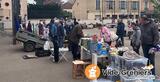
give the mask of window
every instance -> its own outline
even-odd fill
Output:
[[[96,10],[100,10],[100,0],[96,0]]]
[[[139,15],[136,15],[136,19],[140,18],[139,17]]]
[[[6,1],[5,6],[9,6],[9,3],[7,2]]]
[[[132,1],[131,5],[131,9],[134,10],[138,10],[139,8],[139,2],[137,1]]]
[[[127,5],[126,1],[120,1],[119,4],[120,9],[121,9],[125,10],[127,6]]]
[[[111,0],[107,0],[107,8],[110,10],[114,9],[115,3],[115,1]]]
[[[117,19],[117,15],[112,15],[112,19]]]

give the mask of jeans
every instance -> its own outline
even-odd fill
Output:
[[[58,38],[53,38],[52,40],[54,47],[54,58],[55,62],[58,62],[59,60],[59,44],[57,43],[59,43],[57,39]]]
[[[72,42],[71,43],[71,49],[72,47],[71,51],[72,49],[73,60],[77,60],[80,59],[79,46],[79,45]]]
[[[152,64],[154,67],[152,70],[151,70],[153,75],[155,75],[155,61],[154,62],[155,58],[154,54],[149,54],[149,50],[154,46],[152,45],[143,45],[142,43],[142,45],[144,56],[145,57],[149,59],[148,64]]]

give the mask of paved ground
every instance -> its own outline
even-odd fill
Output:
[[[20,44],[13,46],[11,43],[11,37],[0,36],[1,40],[0,38],[0,82],[90,82],[86,79],[82,80],[73,80],[72,77],[72,69],[71,56],[69,53],[68,55],[70,62],[63,62],[59,64],[55,64],[50,61],[48,57],[35,59],[26,60],[22,59],[22,56],[26,54],[35,54],[33,53],[26,53],[22,51],[22,47]]]
[[[22,51],[22,45],[20,44],[16,45],[12,45],[12,38],[9,36],[2,36],[0,35],[0,72],[0,82],[90,82],[86,79],[82,80],[73,80],[72,77],[72,65],[71,60],[72,62],[72,57],[70,53],[68,53],[68,60],[69,58],[70,62],[63,62],[59,64],[55,64],[50,61],[48,57],[43,58],[33,59],[26,60],[22,59],[22,56],[28,54],[35,54],[33,53],[27,53]],[[90,30],[84,30],[84,33],[87,34],[94,34],[98,33],[98,31],[97,29],[94,29]],[[129,42],[127,38],[126,37],[125,45],[128,46],[129,44]]]

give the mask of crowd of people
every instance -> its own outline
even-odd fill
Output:
[[[47,25],[45,21],[41,20],[40,20],[38,24],[35,25],[30,22],[32,21],[28,21],[28,24],[22,25],[22,29],[27,30],[25,31],[31,32],[36,34],[42,38],[48,40],[49,40],[53,43],[54,47],[54,56],[50,56],[54,58],[54,62],[57,63],[58,63],[59,59],[59,48],[63,48],[64,46],[64,41],[67,40],[69,44],[68,45],[69,50],[72,51],[73,56],[73,60],[77,60],[80,59],[79,45],[79,41],[82,36],[83,38],[83,34],[82,27],[76,20],[77,19],[67,19],[67,20],[55,18],[53,19],[51,19],[51,20]]]
[[[158,29],[158,25],[152,20],[145,15],[141,17],[141,18],[134,22],[133,21],[128,23],[128,28],[130,29],[128,33],[129,35],[129,39],[131,39],[131,46],[132,46],[134,51],[138,54],[140,54],[139,50],[141,46],[143,51],[144,57],[145,57],[149,59],[148,65],[149,63],[152,64],[154,66],[155,66],[155,59],[154,55],[149,53],[149,50],[152,48],[157,46],[160,42],[160,37]],[[124,42],[125,28],[125,24],[121,21],[123,20],[119,20],[118,23],[117,27],[117,31],[116,33],[118,37],[118,39],[120,38],[122,42],[122,46],[124,46]],[[153,72],[151,73],[155,75],[155,68],[153,68],[151,71]]]
[[[70,20],[72,19],[68,19],[68,20],[53,18],[55,19],[51,19],[50,23],[48,24],[47,25],[45,21],[40,21],[38,25],[31,24],[30,20],[27,25],[28,26],[22,25],[23,29],[27,30],[27,31],[35,33],[45,39],[49,40],[49,39],[53,42],[54,48],[54,59],[56,63],[59,61],[59,48],[61,48],[63,47],[64,39],[67,39],[69,44],[68,45],[70,51],[72,51],[73,56],[73,60],[77,60],[80,59],[79,41],[84,35],[82,29],[82,25],[77,22],[76,19]],[[129,30],[128,32],[129,38],[131,41],[131,46],[132,46],[134,51],[138,54],[140,54],[139,50],[142,45],[143,52],[145,57],[149,59],[150,63],[154,65],[154,55],[149,54],[149,50],[153,47],[155,47],[158,43],[159,45],[159,41],[160,35],[159,37],[158,27],[155,22],[151,20],[146,16],[142,16],[141,18],[134,22],[128,22],[128,26]],[[124,24],[122,19],[119,19],[117,22],[116,30],[117,28],[116,35],[118,36],[117,43],[116,41],[117,45],[119,41],[121,42],[121,46],[124,46],[124,38],[126,33],[125,30],[125,24]],[[110,29],[105,25],[99,24],[98,27],[100,27],[100,38],[104,38],[104,41],[110,45],[112,44],[111,37]],[[153,68],[152,73],[155,74],[155,69],[154,70]],[[35,27],[39,27],[37,28],[35,30]],[[38,32],[37,30],[38,28]]]

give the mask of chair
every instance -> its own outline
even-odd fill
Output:
[[[68,62],[68,58],[67,60],[66,55],[69,50],[68,48],[59,48],[59,61],[60,63],[63,59],[67,62]],[[54,58],[54,48],[51,48],[51,56],[49,57]]]

